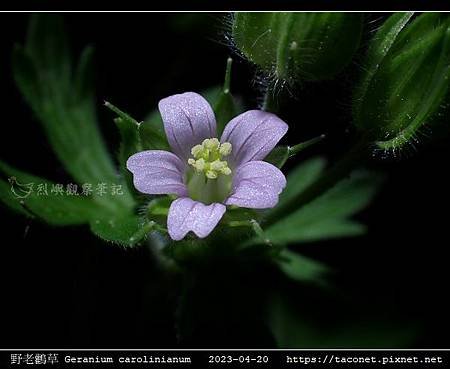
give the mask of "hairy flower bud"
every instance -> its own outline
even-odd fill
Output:
[[[354,122],[358,129],[375,141],[379,148],[387,150],[397,149],[408,143],[413,143],[424,126],[434,123],[438,110],[443,106],[449,85],[450,61],[450,19],[447,15],[436,13],[425,13],[412,20],[412,13],[398,13],[391,16],[378,31],[371,42],[364,67],[364,74],[357,91],[354,108]]]
[[[292,82],[298,80],[319,80],[332,77],[347,65],[359,45],[362,28],[362,14],[330,13],[292,13],[278,12],[276,13],[238,13],[234,15],[233,30],[233,39],[236,46],[244,56],[257,65],[263,70],[277,78]]]

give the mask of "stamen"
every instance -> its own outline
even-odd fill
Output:
[[[196,145],[191,149],[191,153],[194,157],[195,158],[199,158],[201,154],[203,151],[203,146],[201,145]]]
[[[226,167],[227,167],[227,162],[225,161],[216,160],[210,164],[210,167],[212,170],[219,171]]]
[[[227,156],[231,153],[232,149],[232,145],[228,142],[224,142],[224,143],[220,145],[219,152],[222,156]]]
[[[199,159],[195,162],[194,167],[199,171],[203,171],[205,169],[206,165],[205,160],[202,158]]]
[[[203,142],[203,146],[207,148],[207,149],[211,151],[216,150],[217,150],[220,145],[220,143],[218,139],[217,138],[213,138],[211,139],[205,139]]]
[[[230,175],[231,173],[231,169],[228,167],[224,168],[221,170],[222,175],[223,174],[226,175]]]
[[[228,176],[231,174],[231,170],[228,166],[227,161],[221,160],[223,156],[228,156],[232,151],[232,145],[227,142],[222,143],[216,138],[210,138],[204,140],[201,145],[196,145],[191,149],[191,153],[194,158],[188,158],[188,164],[192,166],[197,172],[202,173],[209,179],[216,179],[221,174]]]

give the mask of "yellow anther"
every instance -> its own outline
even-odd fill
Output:
[[[226,167],[221,169],[221,173],[225,175],[229,175],[231,174],[231,170],[228,166]]]
[[[216,138],[212,138],[210,139],[205,139],[202,144],[207,149],[211,151],[214,151],[218,149],[220,145],[220,143],[218,139]]]
[[[191,149],[191,153],[194,157],[195,158],[199,158],[203,153],[204,149],[202,145],[196,145]]]
[[[214,160],[210,165],[210,168],[215,171],[219,171],[226,167],[227,167],[227,162],[218,160]]]
[[[203,158],[199,158],[201,159],[196,160],[194,165],[193,163],[193,166],[199,171],[203,171],[205,169],[206,165],[205,160]]]
[[[231,170],[228,166],[227,161],[221,160],[223,156],[226,156],[230,154],[232,150],[232,145],[227,142],[221,144],[217,138],[210,138],[204,140],[201,145],[196,145],[190,150],[193,157],[188,159],[188,164],[192,166],[197,172],[202,173],[209,179],[216,179],[220,174],[227,175],[231,175]]]
[[[219,153],[223,156],[227,156],[231,153],[232,149],[232,147],[231,143],[227,142],[223,142],[225,143],[220,144]]]

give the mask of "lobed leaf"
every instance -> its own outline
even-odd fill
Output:
[[[325,169],[326,163],[325,159],[321,157],[316,157],[303,162],[295,168],[288,174],[286,187],[280,195],[278,207],[279,206],[289,202],[299,194],[304,191],[307,187],[316,181]]]
[[[281,270],[291,279],[301,282],[311,282],[320,283],[323,281],[323,277],[329,272],[329,268],[323,264],[317,261],[286,249],[284,249],[280,252],[279,257],[278,264]]]
[[[381,182],[380,176],[374,174],[361,172],[355,172],[347,179],[343,180],[322,195],[302,207],[293,213],[279,220],[265,230],[266,237],[275,243],[288,243],[309,242],[338,237],[347,237],[360,235],[365,232],[365,226],[347,219],[368,205],[375,193],[377,188]],[[288,201],[293,194],[292,186],[283,197],[282,201]],[[320,164],[317,162],[316,167],[310,164],[311,173],[317,175]],[[301,178],[298,171],[296,174]]]
[[[125,246],[134,246],[146,238],[148,233],[152,230],[151,224],[146,224],[137,216],[133,214],[127,214],[117,215],[111,214],[113,215],[99,216],[95,217],[90,223],[90,228],[92,232],[105,241],[111,242]]]
[[[276,146],[263,160],[274,165],[279,168],[282,168],[288,159],[289,157],[289,148],[288,146],[280,145],[281,146]]]
[[[35,217],[53,225],[66,225],[85,224],[91,219],[99,214],[105,212],[103,208],[89,197],[62,194],[52,191],[55,185],[55,183],[40,177],[35,176],[18,170],[0,161],[0,172],[12,179],[9,187],[5,181],[1,181],[0,190],[0,200],[11,209],[24,215]],[[42,185],[41,190],[37,190],[39,185]]]
[[[65,168],[78,183],[120,182],[99,130],[95,110],[95,101],[91,84],[92,70],[91,63],[92,49],[86,47],[74,71],[62,18],[53,14],[37,14],[32,16],[25,48],[17,45],[13,54],[13,75],[18,87],[39,120],[58,158]],[[116,206],[129,208],[134,205],[127,188],[125,194],[117,201]],[[99,201],[112,201],[106,196]]]

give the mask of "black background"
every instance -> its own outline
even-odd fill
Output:
[[[165,294],[149,295],[148,286],[158,282],[151,267],[150,256],[145,248],[126,250],[97,241],[85,227],[54,228],[35,222],[30,222],[0,207],[1,238],[0,257],[0,346],[5,348],[82,347],[158,348],[178,346],[172,312],[164,302]],[[450,158],[448,140],[441,139],[387,159],[375,158],[370,165],[387,173],[387,182],[372,205],[358,217],[369,225],[370,232],[364,238],[300,245],[296,249],[325,262],[338,270],[335,280],[343,295],[358,299],[373,307],[369,320],[392,312],[403,319],[414,322],[420,332],[410,345],[414,347],[449,347],[448,258],[449,245],[447,239],[449,196],[448,162]],[[185,15],[149,14],[64,14],[76,54],[89,42],[96,47],[97,84],[100,122],[112,153],[117,150],[118,140],[110,114],[100,105],[106,99],[140,119],[155,108],[160,98],[186,90],[201,91],[222,82],[226,58],[231,52],[223,35],[227,28],[227,17],[220,14]],[[1,159],[18,167],[62,183],[71,182],[54,156],[41,130],[14,85],[11,74],[10,58],[13,44],[24,40],[28,14],[0,14],[0,35]],[[357,60],[332,81],[305,84],[294,90],[296,97],[279,113],[291,126],[286,141],[292,144],[325,132],[329,139],[291,162],[325,152],[331,161],[344,151],[350,134],[350,112],[352,87],[361,70]],[[212,330],[210,336],[186,344],[230,347],[268,347],[274,344],[243,321],[226,331]],[[254,69],[236,57],[232,80],[232,90],[242,97],[248,107],[256,106],[257,87],[254,82]],[[366,33],[359,53],[364,49],[371,31],[379,25],[383,14],[366,16]],[[334,305],[316,307],[324,315],[334,313]],[[310,297],[293,293],[297,300]]]

